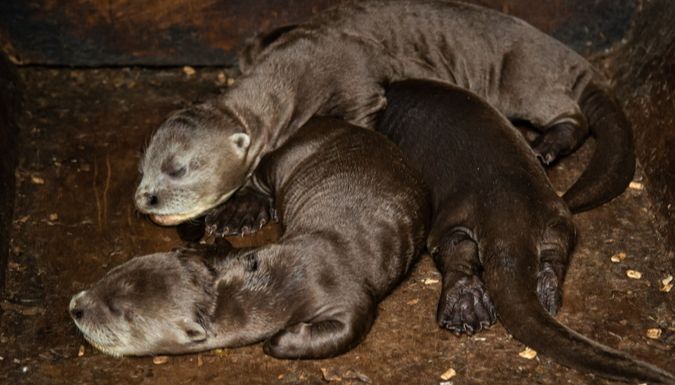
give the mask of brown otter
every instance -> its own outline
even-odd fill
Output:
[[[543,170],[531,155],[532,150],[505,117],[483,100],[466,90],[435,82],[410,80],[391,84],[386,94],[389,104],[379,117],[377,129],[398,144],[430,188],[433,214],[427,246],[443,276],[443,289],[437,315],[440,324],[457,332],[473,332],[494,322],[493,299],[498,319],[516,339],[563,364],[614,379],[675,385],[675,376],[589,339],[561,325],[548,313],[555,314],[561,299],[561,287],[575,241],[575,229],[565,202],[557,196]]]
[[[350,3],[322,13],[305,24],[282,28],[264,38],[248,52],[248,58],[242,61],[243,73],[235,85],[219,98],[175,114],[153,136],[142,163],[143,178],[137,189],[136,204],[140,211],[151,215],[156,222],[168,225],[184,222],[223,202],[245,183],[263,155],[281,146],[314,114],[336,116],[360,126],[371,127],[377,112],[386,106],[383,86],[389,82],[409,78],[436,79],[468,89],[484,98],[509,118],[529,121],[543,133],[534,145],[535,153],[547,163],[575,149],[587,135],[587,125],[598,139],[595,154],[586,171],[564,197],[574,213],[593,207],[621,193],[633,175],[634,163],[631,130],[621,111],[604,92],[604,79],[586,60],[559,42],[516,18],[477,6],[449,2],[393,0]],[[176,125],[199,126],[204,133],[196,138],[176,133]],[[216,156],[196,159],[194,154],[210,152],[230,161],[215,161]],[[199,146],[206,151],[194,151]]]
[[[424,246],[430,211],[428,196],[419,177],[406,163],[400,150],[379,133],[351,126],[340,120],[324,118],[312,120],[281,148],[263,158],[252,179],[262,194],[273,195],[285,228],[279,243],[210,257],[202,253],[162,253],[135,258],[112,270],[90,289],[73,296],[70,306],[71,316],[92,345],[112,355],[136,355],[192,352],[218,347],[233,347],[265,340],[264,350],[270,355],[281,358],[316,358],[332,356],[349,350],[366,335],[374,319],[378,302],[406,275]],[[227,204],[217,210],[227,210]]]

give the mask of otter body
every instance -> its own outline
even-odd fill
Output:
[[[172,225],[194,218],[228,199],[236,189],[244,185],[262,157],[282,145],[311,117],[318,114],[339,117],[359,126],[372,128],[377,112],[386,106],[384,87],[387,83],[408,78],[434,79],[465,88],[484,98],[510,119],[527,120],[542,132],[534,146],[535,153],[547,164],[577,148],[591,131],[598,139],[594,156],[585,172],[564,197],[574,212],[585,210],[605,202],[623,191],[634,174],[634,160],[631,130],[621,110],[604,92],[604,80],[585,59],[559,42],[518,19],[486,8],[453,2],[393,0],[349,3],[320,14],[306,23],[278,29],[254,41],[245,52],[242,62],[243,73],[234,86],[219,98],[183,111],[171,117],[154,135],[144,157],[143,168],[144,176],[137,190],[136,205],[141,212],[151,214],[157,223]],[[179,149],[185,140],[170,135],[176,125],[193,126],[219,133],[218,138],[199,136],[207,148],[219,140],[220,156],[231,159],[217,170],[210,162],[193,161],[191,149]],[[213,173],[229,175],[217,186],[208,181],[194,182],[210,167]],[[175,158],[164,163],[165,159],[155,159],[157,147],[177,147]],[[205,200],[197,202],[192,199],[195,188]]]
[[[462,89],[434,82],[404,81],[391,84],[386,94],[389,104],[380,117],[377,129],[398,144],[430,188],[433,215],[427,246],[443,276],[443,289],[437,315],[439,324],[457,332],[474,332],[494,322],[495,312],[508,331],[516,338],[539,352],[567,365],[614,379],[669,384],[675,383],[673,375],[588,339],[558,323],[550,314],[555,314],[561,301],[561,288],[571,252],[575,242],[575,229],[565,202],[557,196],[543,170],[531,155],[532,150],[506,118],[482,99]]]
[[[366,335],[374,319],[378,302],[404,278],[423,248],[430,213],[428,195],[416,173],[406,164],[400,151],[380,134],[348,125],[341,121],[325,118],[311,121],[280,149],[264,158],[252,178],[259,194],[274,196],[284,227],[283,235],[276,244],[209,257],[200,252],[196,256],[178,252],[138,257],[115,269],[90,289],[75,296],[71,303],[71,315],[88,340],[95,346],[110,354],[131,355],[198,351],[219,347],[233,347],[265,340],[264,350],[270,355],[282,358],[317,358],[333,356],[351,349]],[[215,222],[227,208],[226,203],[210,216]]]

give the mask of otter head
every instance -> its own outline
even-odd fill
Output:
[[[135,355],[147,355],[161,353],[182,353],[209,349],[212,338],[210,317],[215,308],[216,300],[213,288],[215,275],[201,257],[178,252],[158,253],[135,258],[113,269],[92,287],[77,294],[71,300],[69,310],[72,318],[85,337],[94,347],[112,356]]]
[[[251,143],[251,138],[241,123],[233,114],[219,108],[214,104],[205,103],[174,113],[154,134],[145,152],[140,164],[141,180],[135,194],[136,207],[143,213],[149,214],[152,220],[161,225],[175,225],[198,216],[228,199],[245,181],[254,162],[248,151]]]

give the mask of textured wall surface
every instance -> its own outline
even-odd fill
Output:
[[[2,51],[0,51],[0,297],[4,287],[5,275],[9,249],[9,232],[13,210],[14,200],[14,188],[15,184],[14,171],[17,156],[16,141],[17,128],[15,119],[18,115],[19,99],[16,74],[12,65]]]
[[[222,65],[230,62],[236,49],[243,40],[257,31],[304,20],[312,14],[340,1],[334,0],[70,0],[2,0],[0,4],[0,43],[16,63],[76,66],[126,65]],[[585,54],[606,48],[622,38],[635,8],[635,0],[551,0],[543,2],[527,0],[470,0],[522,18]]]
[[[659,214],[658,229],[668,238],[671,250],[675,250],[675,31],[672,24],[675,19],[675,2],[668,0],[648,1],[635,19],[635,23],[626,44],[613,53],[610,66],[616,85],[617,95],[624,105],[624,109],[633,124],[638,158],[646,176],[646,187]]]

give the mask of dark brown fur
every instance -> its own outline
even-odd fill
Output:
[[[432,82],[407,81],[392,84],[386,95],[389,102],[378,124],[378,129],[399,145],[430,187],[433,215],[427,246],[443,276],[443,291],[438,310],[438,321],[443,326],[459,332],[479,330],[494,321],[493,299],[500,320],[513,336],[539,352],[567,365],[614,379],[665,384],[675,384],[675,377],[669,373],[588,339],[558,323],[549,313],[555,314],[561,299],[561,289],[570,254],[575,244],[575,229],[565,202],[557,196],[541,167],[531,155],[532,151],[508,120],[485,101],[462,89]]]
[[[339,120],[325,118],[311,121],[282,147],[262,160],[253,179],[252,188],[264,195],[274,196],[285,230],[278,243],[257,248],[230,252],[226,257],[190,256],[182,252],[159,254],[135,258],[112,271],[92,288],[75,296],[71,303],[71,315],[90,342],[105,352],[120,355],[178,353],[242,345],[265,340],[264,351],[278,358],[321,358],[343,353],[358,344],[368,332],[375,317],[377,304],[406,276],[424,246],[430,208],[422,182],[404,160],[400,150],[378,133],[351,126]],[[149,278],[154,282],[150,291],[141,291]]]

